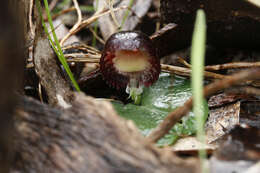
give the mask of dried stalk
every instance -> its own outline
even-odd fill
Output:
[[[260,62],[234,62],[230,63],[214,65],[205,66],[205,70],[214,71],[222,70],[227,69],[245,68],[260,67]],[[189,63],[182,58],[179,57],[178,61],[187,67],[189,67],[190,69],[191,65]]]
[[[63,45],[66,40],[70,37],[78,32],[83,28],[89,25],[94,22],[99,18],[107,14],[111,13],[111,11],[107,9],[104,10],[100,12],[97,12],[96,14],[89,18],[80,22],[81,23],[71,29],[68,34],[64,36],[65,37],[61,40],[60,44]],[[123,6],[118,8],[113,9],[114,12],[119,10],[128,8],[127,6]]]
[[[173,73],[183,76],[190,76],[191,70],[192,69],[181,67],[175,66],[163,64],[161,64],[161,67],[162,71],[169,72],[169,73]],[[213,79],[223,79],[227,77],[227,76],[211,72],[204,71],[204,75],[206,78]]]
[[[89,28],[89,29],[94,36],[100,43],[105,44],[105,42],[102,38],[98,36],[96,32],[90,27]]]
[[[245,68],[260,67],[260,62],[231,62],[233,63],[229,63],[217,65],[206,66],[205,69],[206,70],[216,71],[219,70],[228,69],[241,68]]]
[[[52,21],[53,20],[62,15],[70,12],[76,10],[76,8],[75,7],[71,7],[67,9],[65,9],[63,10],[58,13],[53,15],[52,17]],[[44,21],[48,21],[47,16],[44,18]]]

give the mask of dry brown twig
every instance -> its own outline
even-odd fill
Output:
[[[222,70],[227,69],[245,68],[247,68],[260,67],[260,62],[233,62],[231,63],[221,64],[215,65],[211,65],[205,66],[205,70],[214,71]],[[178,63],[179,62],[185,66],[191,68],[191,66],[188,62],[183,59],[184,58],[179,57],[178,59]]]
[[[114,23],[115,23],[116,27],[119,28],[120,26],[120,25],[117,19],[116,18],[115,14],[113,10],[114,8],[113,9],[114,0],[108,0],[104,1],[106,2],[108,6],[110,11],[112,12],[110,13]]]
[[[89,28],[89,29],[93,35],[98,41],[104,45],[105,43],[105,42],[102,38],[98,36],[96,32],[90,27]]]
[[[227,92],[225,93],[240,94],[244,94],[254,96],[260,96],[260,89],[254,87],[248,86],[243,86],[241,87],[235,87],[230,89],[224,92]]]
[[[75,27],[76,28],[79,24],[80,26],[80,24],[82,20],[82,15],[81,11],[79,7],[79,5],[77,1],[78,0],[73,0],[74,6],[76,9],[78,17],[77,23],[72,27],[74,28]]]
[[[190,99],[185,102],[183,106],[179,107],[169,114],[168,115],[157,127],[157,128],[152,131],[147,138],[148,142],[156,142],[166,134],[170,131],[171,128],[178,122],[179,122],[182,117],[185,116],[192,107],[192,96]],[[255,79],[259,78],[260,74],[260,68],[255,68],[257,69],[252,69],[243,71],[230,76],[230,77],[219,80],[212,83],[204,87],[204,97],[207,97],[217,92],[218,91],[225,89],[250,79]]]
[[[171,73],[177,74],[181,76],[187,76],[189,77],[191,73],[191,69],[183,67],[175,66],[171,65],[161,64],[161,67],[162,71],[166,72]],[[223,79],[227,77],[227,76],[211,72],[204,71],[204,76],[208,79]]]
[[[67,45],[63,47],[62,46],[62,50],[72,49],[76,49],[84,51],[90,53],[97,55],[100,57],[100,53],[101,54],[99,50],[95,49],[94,47],[83,44],[77,45],[71,44],[73,45]]]
[[[70,12],[76,10],[76,8],[75,7],[72,7],[65,9],[56,14],[55,13],[52,17],[52,21],[53,20],[62,15]],[[47,15],[44,19],[45,22],[48,21]]]
[[[61,40],[60,44],[62,47],[65,42],[69,37],[65,37],[67,36],[71,33],[73,33],[80,25],[82,21],[82,15],[81,11],[79,7],[79,5],[77,1],[78,0],[73,0],[74,6],[77,12],[78,18],[77,22],[76,23],[70,30],[68,34]]]
[[[72,28],[67,35],[66,34],[60,42],[61,46],[62,46],[67,39],[78,32],[83,28],[89,25],[95,21],[99,18],[107,14],[111,13],[112,12],[108,9],[104,9],[106,10],[99,11],[96,13],[91,17],[87,19],[82,21],[78,24],[73,26],[76,26]],[[126,6],[120,6],[122,7],[114,8],[113,10],[114,12],[122,9],[128,9],[128,7]]]
[[[76,24],[72,27],[67,35],[72,32],[78,28],[82,21],[82,15],[81,11],[79,7],[79,5],[77,1],[78,0],[73,0],[73,2],[75,9],[76,9],[78,18]],[[61,41],[60,43],[61,45],[62,46],[66,40],[63,39],[67,36],[65,36]]]
[[[231,62],[233,63],[228,63],[224,64],[216,65],[205,66],[205,70],[209,70],[214,71],[226,69],[242,68],[249,68],[256,67],[260,67],[260,62]]]
[[[97,59],[84,59],[84,60],[81,58],[74,58],[66,60],[69,62],[78,62],[91,63],[99,63],[99,60]]]
[[[189,68],[191,68],[191,65],[186,61],[182,58],[180,57],[178,57],[178,62]]]
[[[94,59],[98,61],[95,63],[99,63],[100,56],[94,54],[88,53],[72,53],[70,54],[64,54],[64,57],[68,59],[68,58],[79,59],[80,62],[89,62],[87,61]],[[79,62],[77,61],[76,61],[74,62]]]

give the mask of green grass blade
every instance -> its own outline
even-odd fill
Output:
[[[204,115],[202,107],[203,103],[203,83],[204,61],[205,57],[206,35],[206,18],[203,10],[198,10],[197,13],[194,29],[192,40],[191,56],[192,72],[192,83],[193,105],[193,110],[196,118],[197,126],[197,139],[203,143],[207,142],[205,140],[204,123],[205,123],[203,115]],[[205,165],[206,151],[204,150],[200,150],[199,153],[200,158],[201,162],[201,168],[202,168],[201,172],[204,173],[208,172],[208,171]]]
[[[51,16],[48,5],[48,1],[46,0],[44,0],[45,9],[47,14],[49,24],[51,29],[52,35],[56,44],[56,46],[51,38],[45,23],[43,20],[42,16],[41,17],[42,19],[42,23],[45,31],[48,36],[49,39],[54,50],[57,55],[59,60],[63,66],[71,81],[74,87],[77,91],[80,91],[80,89],[73,75],[73,74],[70,69],[68,64],[67,63],[66,58],[65,58],[60,45],[57,37],[55,32],[55,28],[54,28]],[[38,7],[40,14],[40,15],[42,15],[40,8],[40,4],[39,0],[37,0]]]

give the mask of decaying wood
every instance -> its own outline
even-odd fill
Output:
[[[34,48],[34,62],[35,70],[40,79],[40,81],[41,85],[45,88],[48,98],[48,103],[54,106],[59,106],[65,108],[69,107],[70,103],[73,99],[73,97],[70,86],[67,80],[61,74],[62,72],[60,68],[58,67],[57,62],[56,56],[50,45],[49,41],[47,37],[41,34],[36,36],[37,37],[35,41]]]
[[[75,100],[71,108],[65,110],[61,110],[42,104],[37,101],[23,97],[17,110],[17,117],[15,125],[17,131],[15,136],[16,140],[16,166],[13,171],[28,173],[34,172],[41,173],[94,173],[113,173],[117,172],[132,173],[152,173],[169,173],[189,173],[196,172],[197,168],[197,161],[193,160],[182,160],[177,157],[168,149],[159,149],[152,145],[146,142],[132,123],[122,119],[116,115],[110,103],[106,102],[97,101],[91,97],[87,97],[82,94],[77,94]]]

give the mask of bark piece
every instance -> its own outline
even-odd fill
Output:
[[[90,97],[87,97],[82,94],[77,94],[74,102],[72,108],[64,110],[59,110],[40,103],[31,99],[23,98],[17,110],[17,120],[15,126],[17,130],[16,137],[16,145],[17,159],[16,166],[13,171],[24,172],[28,173],[32,172],[43,173],[49,172],[56,173],[75,173],[88,172],[92,173],[115,172],[133,173],[138,172],[147,173],[156,172],[164,173],[168,172],[175,173],[184,172],[191,173],[197,171],[197,162],[193,160],[183,160],[175,156],[170,149],[159,149],[145,141],[138,131],[131,122],[124,120],[117,116],[112,107],[108,102],[103,102],[97,101]]]
[[[34,62],[35,70],[37,74],[39,77],[41,85],[43,86],[46,91],[48,98],[48,102],[50,105],[64,107],[62,108],[66,108],[70,107],[70,103],[73,99],[73,95],[71,91],[70,84],[65,79],[65,77],[62,77],[62,72],[60,68],[58,66],[56,57],[54,52],[50,46],[50,45],[49,41],[47,37],[40,34],[36,35],[36,36],[34,48]],[[65,72],[63,75],[64,76]]]
[[[221,137],[226,134],[237,125],[239,124],[240,108],[240,101],[236,101],[238,102],[229,105],[211,110],[209,115],[208,120],[206,124],[206,130],[207,142],[210,143],[214,142],[215,141]]]

